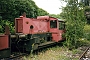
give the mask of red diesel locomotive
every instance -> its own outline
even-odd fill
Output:
[[[9,29],[6,25],[5,32],[5,34],[1,35],[0,36],[0,58],[2,58],[9,57],[12,51],[17,49],[17,50],[21,51],[22,50],[29,52],[33,49],[34,50],[35,50],[41,47],[49,45],[55,43],[59,42],[63,40],[62,35],[64,32],[65,26],[65,22],[62,20],[60,20],[56,18],[48,16],[38,16],[36,19],[32,18],[27,18],[25,14],[23,16],[19,16],[21,17],[15,19],[15,34],[11,34],[9,33]]]

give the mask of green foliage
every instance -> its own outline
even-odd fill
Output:
[[[87,24],[90,24],[90,6],[85,6],[85,15],[87,20]]]
[[[54,15],[56,14],[49,14],[49,16],[50,16],[61,19],[60,14]]]
[[[89,6],[90,0],[81,0],[79,1],[85,5],[85,6]]]
[[[85,11],[90,11],[90,7],[89,6],[85,6]]]
[[[48,15],[49,13],[46,11],[40,8],[38,10],[38,16]]]
[[[34,18],[40,15],[48,15],[48,13],[44,10],[38,7],[37,6],[34,1],[30,0],[1,0],[0,3],[0,33],[3,33],[4,32],[4,28],[3,30],[5,24],[9,25],[10,29],[11,27],[10,31],[13,32],[14,21],[15,23],[14,19],[18,17],[24,13],[25,11],[27,16],[27,17],[32,18]],[[5,21],[2,21],[3,20]]]
[[[16,32],[14,30],[13,24],[12,26],[13,23],[7,20],[0,20],[0,33],[4,33],[5,31],[4,32],[5,28],[5,27],[7,24],[10,28],[10,32],[12,33]]]
[[[90,25],[85,25],[84,28],[84,38],[85,38],[90,41]]]
[[[7,1],[9,0],[4,0],[3,2],[3,0],[0,2],[1,6],[0,4],[2,14],[1,15],[3,19],[9,20],[13,21],[14,19],[14,18],[18,17],[24,13],[22,12],[26,12],[28,17],[36,17],[37,15],[37,10],[36,9],[38,8],[32,0],[11,0]]]
[[[77,43],[80,37],[81,38],[82,38],[84,34],[82,33],[85,31],[83,31],[85,23],[84,9],[83,5],[78,3],[78,0],[68,0],[67,5],[64,9],[63,7],[63,13],[64,15],[63,16],[66,20],[66,34],[65,32],[66,42],[64,44],[70,48],[74,48],[77,47]]]
[[[10,1],[6,0],[1,0],[0,3],[0,13],[1,15],[3,20],[7,20],[14,21],[15,18],[18,17],[24,13],[22,12],[26,12],[27,16],[27,17],[34,18],[32,17],[37,17],[39,15],[44,15],[48,14],[46,11],[38,7],[37,6],[34,1],[30,0],[8,0]]]
[[[66,19],[64,18],[66,17],[64,12],[62,12],[61,11],[60,15],[62,19]],[[64,11],[65,7],[63,10]]]

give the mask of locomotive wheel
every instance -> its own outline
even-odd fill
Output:
[[[34,50],[38,49],[38,44],[36,44],[38,43],[34,44],[33,49]]]

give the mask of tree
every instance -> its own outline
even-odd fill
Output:
[[[84,12],[84,8],[83,4],[78,3],[78,0],[66,0],[67,4],[66,7],[63,8],[63,10],[62,14],[63,14],[65,15],[61,15],[66,19],[66,34],[65,32],[66,42],[65,41],[66,46],[68,46],[70,48],[76,48],[77,46],[77,42],[78,44],[79,39],[83,37],[83,31],[86,19],[85,20]]]
[[[90,0],[80,0],[81,3],[84,3],[85,6],[89,6]]]
[[[10,30],[11,33],[15,33],[14,28],[12,24],[13,23],[7,20],[0,20],[0,33],[4,33],[5,31],[5,27],[6,25],[9,26]]]
[[[30,0],[8,0],[10,1],[6,0],[1,0],[0,3],[0,15],[1,15],[3,20],[15,21],[13,20],[17,17],[18,17],[24,13],[22,12],[26,12],[27,17],[33,18],[38,16],[39,15],[44,15],[48,14],[46,11],[40,8],[36,5],[34,1]]]
[[[60,14],[55,15],[57,14],[49,14],[49,16],[50,16],[61,19],[61,18]]]
[[[32,18],[34,18],[40,15],[46,15],[49,13],[44,10],[40,8],[36,5],[34,1],[30,0],[1,0],[0,3],[0,30],[1,28],[0,33],[1,33],[5,32],[3,30],[5,29],[2,28],[5,24],[6,23],[8,22],[8,24],[13,24],[8,26],[10,26],[10,27],[14,26],[14,21],[15,23],[14,19],[17,18],[25,12],[26,12],[27,17]],[[12,30],[11,28],[10,30]],[[3,22],[3,20],[4,20],[4,21]]]
[[[38,11],[38,16],[48,15],[49,13],[41,8],[39,8]]]

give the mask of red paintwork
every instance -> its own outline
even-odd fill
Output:
[[[15,31],[19,32],[23,32],[23,23],[22,19],[17,19],[16,21],[17,25],[16,23],[17,27],[17,30]]]
[[[50,18],[50,16],[38,16],[37,19],[43,20],[47,20],[47,22]]]
[[[20,16],[20,18],[16,18],[15,21],[16,34],[17,33],[30,34],[42,33],[49,32],[53,33],[52,34],[52,40],[56,42],[63,40],[62,39],[62,35],[64,31],[65,30],[59,30],[59,24],[60,20],[59,22],[58,19],[53,17],[47,16],[38,16],[37,19],[26,18],[25,16]],[[56,20],[57,22],[57,28],[50,28],[50,21],[52,20]],[[31,24],[33,27],[33,29],[30,29]]]
[[[63,30],[58,30],[58,32],[56,33],[52,33],[52,34],[53,39],[52,40],[56,42],[63,40],[62,35],[64,32]]]
[[[0,50],[4,49],[9,48],[9,44],[8,35],[0,35]]]
[[[16,18],[15,22],[16,22],[15,26],[16,28],[16,33],[30,34],[42,33],[43,31],[43,33],[48,32],[48,27],[47,29],[48,25],[48,24],[46,20],[34,19],[23,17],[19,18]],[[30,29],[30,26],[33,26],[33,29]],[[17,23],[17,21],[21,21],[19,22]]]

